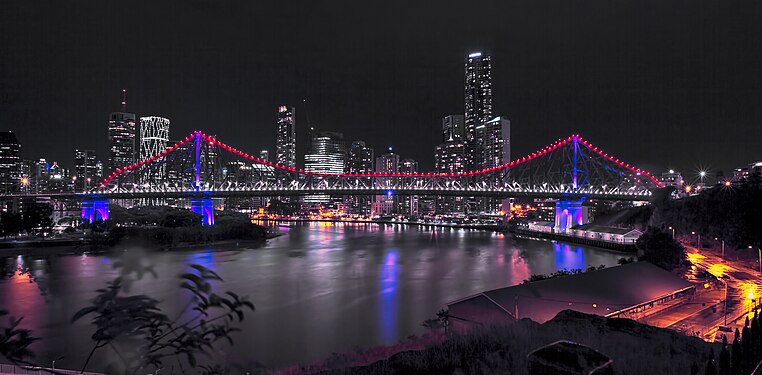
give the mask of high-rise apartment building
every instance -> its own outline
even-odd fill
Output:
[[[126,90],[123,90],[123,98],[121,104],[121,111],[111,113],[109,120],[108,130],[109,152],[107,174],[111,174],[118,169],[133,164],[138,153],[136,146],[136,118],[135,114],[126,112]]]
[[[80,192],[85,191],[99,183],[98,178],[97,158],[94,150],[90,150],[76,149],[74,157],[74,176],[73,181],[75,191]]]
[[[276,143],[276,163],[287,166],[296,167],[296,128],[295,107],[280,106],[278,110],[277,125],[278,129]]]
[[[476,138],[478,141],[481,154],[479,157],[480,165],[477,167],[490,167],[504,164],[510,161],[510,121],[504,117],[498,116],[477,126],[476,129]]]
[[[491,66],[491,55],[484,52],[477,52],[469,54],[465,66],[465,101],[464,130],[467,142],[475,139],[475,129],[480,124],[486,122],[492,118],[492,89]]]
[[[461,140],[465,139],[465,132],[464,115],[448,115],[442,119],[442,142],[452,141],[453,140]]]
[[[10,131],[0,132],[0,193],[10,193],[20,191],[22,169],[21,150],[21,145],[14,133]]]
[[[143,160],[160,153],[168,147],[169,137],[170,120],[166,118],[155,116],[147,116],[145,117],[140,117],[140,150],[139,159]],[[145,170],[143,173],[144,182],[151,180],[157,182],[167,179],[167,173],[164,163],[158,163]]]
[[[374,150],[366,145],[364,141],[353,141],[347,152],[347,157],[344,172],[349,173],[353,173],[372,172],[374,167]]]
[[[435,171],[441,173],[461,173],[465,171],[466,166],[468,159],[466,154],[468,149],[464,140],[451,140],[440,144],[435,149]],[[442,214],[449,214],[462,212],[464,208],[464,198],[460,197],[438,196],[435,202],[436,212]]]

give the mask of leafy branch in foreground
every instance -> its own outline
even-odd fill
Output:
[[[191,297],[183,311],[174,319],[170,319],[162,310],[157,300],[145,295],[127,295],[126,287],[129,283],[129,277],[123,275],[110,282],[107,287],[99,290],[91,305],[82,309],[75,314],[71,321],[76,321],[90,315],[96,330],[92,337],[95,343],[82,369],[83,372],[96,350],[107,347],[115,352],[121,362],[109,364],[109,372],[132,374],[151,369],[158,370],[164,367],[165,362],[177,363],[179,372],[185,372],[185,366],[197,369],[199,355],[211,357],[215,344],[222,339],[233,345],[232,333],[239,330],[233,325],[242,321],[247,310],[254,311],[254,306],[247,298],[230,291],[220,294],[214,292],[212,282],[224,281],[217,273],[200,265],[192,264],[190,272],[180,275],[180,287],[191,292]],[[202,372],[209,372],[210,366],[201,366]]]
[[[39,338],[33,337],[30,330],[19,328],[23,318],[19,318],[9,317],[9,326],[0,326],[0,354],[8,360],[15,364],[29,364],[26,359],[34,357],[34,353],[28,348],[32,343],[39,340]],[[7,310],[0,310],[0,317],[8,315]]]

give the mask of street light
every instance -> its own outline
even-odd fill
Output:
[[[759,261],[759,265],[760,271],[758,272],[762,273],[762,248],[759,248],[758,246]],[[747,247],[750,249],[754,248],[750,245],[750,246]]]
[[[697,240],[696,247],[700,249],[701,245],[700,247],[700,234],[698,234],[694,231],[692,231],[691,234],[696,235],[697,235]]]
[[[669,229],[670,229],[672,233],[672,237],[674,240],[675,236],[675,230],[674,228],[670,226]]]
[[[725,246],[724,239],[722,239],[721,242],[721,257],[724,259]],[[714,238],[716,242],[717,240],[718,242],[718,238]]]

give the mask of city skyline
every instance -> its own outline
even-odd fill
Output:
[[[236,141],[237,148],[274,150],[273,108],[285,104],[297,107],[299,134],[309,126],[343,133],[350,139],[361,139],[377,150],[389,145],[420,162],[421,170],[434,170],[433,149],[439,142],[441,117],[461,112],[463,56],[474,51],[490,50],[495,59],[493,65],[494,113],[508,117],[512,123],[514,155],[522,155],[569,133],[577,133],[654,172],[673,168],[687,175],[705,166],[728,173],[733,167],[756,161],[762,138],[759,79],[761,62],[759,42],[743,35],[754,35],[753,14],[742,14],[716,4],[692,7],[676,20],[668,5],[657,4],[647,14],[634,7],[614,10],[603,4],[594,9],[557,6],[566,12],[543,12],[543,5],[524,5],[521,10],[509,5],[487,5],[484,10],[524,20],[454,27],[448,21],[463,10],[456,6],[440,14],[420,5],[409,6],[398,30],[378,35],[358,21],[338,20],[341,27],[315,26],[320,43],[312,36],[294,31],[283,32],[271,43],[263,37],[274,22],[302,23],[307,15],[331,20],[342,15],[329,15],[318,4],[304,5],[292,18],[250,23],[246,17],[272,13],[238,3],[210,11],[237,15],[229,22],[244,31],[234,34],[222,24],[203,35],[190,26],[206,22],[205,5],[195,2],[183,9],[187,17],[158,24],[154,33],[134,30],[82,33],[83,29],[98,31],[137,12],[152,20],[170,9],[126,3],[114,6],[115,19],[101,17],[106,8],[95,6],[81,12],[76,5],[62,11],[65,17],[53,17],[54,12],[36,12],[33,4],[11,6],[1,24],[19,38],[7,38],[8,58],[0,62],[8,84],[1,89],[5,104],[0,123],[18,134],[24,158],[68,161],[74,148],[91,149],[105,156],[103,118],[118,108],[118,90],[126,87],[130,93],[130,111],[139,115],[159,113],[173,120],[173,134],[184,134],[196,128]],[[44,49],[25,49],[55,28],[51,42],[82,34],[53,57]],[[34,141],[37,131],[57,140],[49,146]],[[732,23],[736,29],[749,30],[739,38],[720,27]],[[189,41],[201,43],[181,59],[176,58]],[[532,24],[540,17],[548,31],[543,33]],[[422,18],[428,29],[417,27],[414,18]],[[78,121],[71,121],[57,113],[71,113]],[[703,18],[711,27],[698,27]],[[359,53],[349,54],[349,48],[360,48]],[[250,26],[240,28],[244,18]],[[430,19],[435,12],[442,20]],[[377,12],[391,12],[383,6]]]

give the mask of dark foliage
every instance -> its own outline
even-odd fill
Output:
[[[753,174],[750,178],[730,186],[716,186],[710,189],[705,189],[698,195],[676,200],[664,200],[654,204],[655,211],[650,224],[663,228],[671,226],[675,228],[677,233],[690,233],[694,231],[702,234],[702,237],[723,239],[730,248],[743,248],[751,245],[757,247],[762,246],[762,233],[759,229],[762,225],[762,195],[762,181],[759,176]]]
[[[137,274],[139,279],[144,273],[152,273],[152,269],[118,262],[114,266],[122,269],[122,275],[100,290],[91,305],[78,311],[71,320],[75,321],[90,315],[96,330],[92,337],[94,345],[81,371],[85,370],[94,351],[107,347],[116,353],[121,362],[109,364],[109,372],[133,374],[162,368],[166,361],[183,358],[185,362],[175,361],[182,367],[178,370],[198,368],[198,357],[211,355],[215,343],[223,339],[232,345],[232,333],[238,330],[234,324],[243,320],[245,312],[254,310],[254,305],[248,299],[230,291],[220,294],[215,292],[212,283],[222,281],[221,277],[211,270],[199,265],[191,265],[192,271],[179,276],[181,288],[189,292],[190,298],[185,310],[173,320],[163,312],[157,300],[145,295],[128,295],[132,272]],[[206,366],[200,370],[209,373],[222,373],[219,366]]]
[[[686,264],[687,260],[685,249],[681,244],[673,239],[669,233],[656,227],[650,226],[636,242],[636,247],[642,254],[639,259],[647,261],[667,270],[672,270]]]

